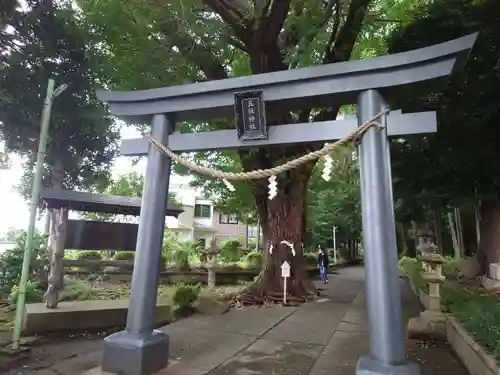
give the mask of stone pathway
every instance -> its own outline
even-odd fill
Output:
[[[252,374],[279,375],[334,375],[354,374],[358,357],[369,352],[363,285],[364,275],[362,267],[340,269],[339,275],[330,275],[330,284],[326,285],[323,293],[326,297],[313,303],[296,308],[289,307],[249,308],[234,310],[220,316],[193,316],[162,328],[170,335],[171,342],[170,363],[168,368],[159,373],[166,375],[225,375],[229,374],[242,375]],[[4,374],[73,375],[96,375],[101,373],[98,368],[101,354],[99,348],[101,340],[87,340],[87,346],[78,341],[74,343],[53,344],[44,357],[36,366],[14,369]],[[407,339],[407,354],[410,359],[419,362],[422,374],[452,373],[456,375],[467,375],[465,371],[446,346],[427,344]],[[405,318],[418,315],[419,304],[402,281]],[[74,353],[71,358],[64,359],[70,352]],[[62,356],[58,349],[66,353]],[[35,368],[44,369],[36,372]]]

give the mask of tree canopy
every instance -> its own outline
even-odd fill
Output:
[[[438,133],[422,137],[410,138],[392,145],[393,174],[396,180],[394,193],[401,198],[407,212],[418,213],[425,219],[427,207],[460,207],[466,202],[471,202],[480,208],[480,239],[479,254],[483,264],[500,261],[498,230],[500,223],[500,203],[498,199],[500,168],[496,161],[500,156],[498,123],[500,119],[500,105],[497,99],[500,86],[500,25],[498,21],[500,14],[500,2],[493,0],[444,0],[432,2],[418,11],[413,21],[393,34],[389,42],[391,53],[432,45],[479,31],[478,39],[463,71],[452,78],[444,91],[432,93],[420,100],[402,97],[396,105],[403,108],[415,108],[414,102],[424,103],[421,107],[438,111]]]
[[[0,72],[0,137],[6,141],[6,148],[27,157],[27,167],[21,187],[23,194],[28,195],[39,139],[41,111],[49,78],[54,78],[57,85],[65,83],[69,87],[53,102],[46,164],[46,185],[57,183],[69,188],[88,188],[96,184],[105,184],[108,178],[110,164],[116,153],[117,128],[103,106],[95,97],[93,89],[99,77],[91,70],[87,54],[88,35],[73,19],[74,15],[69,2],[37,1],[28,1],[26,10],[17,10],[13,13],[4,7],[1,20],[10,27],[2,29]]]
[[[436,110],[438,114],[438,132],[424,137],[414,137],[402,142],[393,143],[392,157],[394,165],[393,172],[397,180],[395,191],[399,196],[412,197],[427,204],[456,203],[472,198],[496,196],[499,186],[500,166],[494,162],[500,158],[498,121],[500,106],[496,98],[500,88],[499,52],[500,48],[500,26],[497,21],[500,13],[500,3],[493,0],[476,1],[472,0],[444,0],[434,2],[417,13],[413,22],[400,29],[392,35],[389,43],[391,53],[433,45],[478,31],[479,37],[463,72],[455,75],[443,92],[432,93],[421,101],[423,108]],[[402,102],[394,104],[411,108],[410,101],[416,102],[414,98],[403,98]]]

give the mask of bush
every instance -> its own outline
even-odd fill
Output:
[[[65,301],[84,300],[89,299],[91,295],[91,291],[89,285],[82,280],[74,279],[68,279],[64,278],[64,285],[63,289],[59,295],[59,301]]]
[[[180,269],[185,270],[189,269],[190,262],[199,262],[202,251],[198,247],[198,245],[190,241],[186,242],[180,241],[176,235],[171,233],[167,232],[164,238],[163,248],[162,253],[165,257],[165,265],[168,263],[173,263]]]
[[[497,359],[500,358],[500,331],[498,328],[500,325],[500,299],[494,295],[484,295],[477,292],[471,291],[451,285],[447,284],[443,286],[441,302],[447,311],[452,313],[461,323],[466,330],[475,336],[473,338],[483,344],[485,348],[493,354]]]
[[[446,257],[446,261],[443,265],[443,273],[446,278],[450,280],[456,280],[463,277],[463,273],[464,259],[459,259],[448,257]]]
[[[114,260],[129,261],[133,261],[135,258],[135,253],[131,251],[118,251],[120,252],[116,252],[113,257]]]
[[[316,254],[312,253],[304,253],[304,258],[307,264],[312,267],[318,267],[318,258]]]
[[[160,272],[162,272],[166,269],[167,261],[167,257],[162,254],[161,256],[160,263]]]
[[[7,295],[13,291],[13,287],[19,283],[21,276],[25,245],[27,235],[27,231],[20,231],[17,235],[16,240],[17,246],[13,249],[5,251],[0,255],[0,295],[4,294]],[[33,239],[33,245],[31,257],[31,263],[29,280],[35,282],[42,281],[46,281],[46,276],[48,272],[49,264],[46,238],[35,232]]]
[[[246,255],[245,260],[248,264],[254,267],[262,267],[263,261],[263,253],[261,252],[251,252]]]
[[[193,304],[198,298],[201,291],[201,284],[191,285],[181,282],[176,285],[176,289],[173,296],[173,302],[182,310],[192,308]]]
[[[248,241],[248,249],[252,251],[255,251],[257,245],[257,241],[255,239],[251,238],[249,238]]]
[[[412,282],[415,287],[419,289],[424,289],[428,286],[427,282],[423,279],[422,274],[423,274],[423,270],[421,262],[414,258],[407,257],[405,256],[400,259],[398,263],[399,267]]]
[[[26,303],[31,303],[42,302],[44,297],[44,292],[39,282],[33,281],[28,280],[26,287],[26,300],[25,298]],[[14,285],[10,294],[9,298],[12,304],[16,304],[19,295],[19,285]]]
[[[241,257],[240,250],[242,246],[241,242],[237,239],[229,239],[222,242],[221,246],[221,250],[219,254],[219,259],[224,262],[233,263],[239,261]]]
[[[103,259],[102,255],[100,251],[92,250],[78,250],[75,256],[76,261],[77,260],[101,260]]]

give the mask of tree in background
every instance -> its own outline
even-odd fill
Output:
[[[383,38],[398,17],[408,17],[408,1],[360,0],[342,1],[297,0],[250,2],[211,0],[176,1],[160,5],[157,1],[79,0],[84,20],[102,41],[96,48],[96,60],[110,87],[116,89],[140,89],[226,78],[232,76],[264,73],[349,60],[353,56],[370,56],[376,49],[372,43]],[[272,244],[275,250],[272,257],[268,256],[260,276],[250,291],[256,301],[282,294],[279,268],[283,260],[288,259],[294,271],[290,283],[290,294],[302,300],[314,294],[314,286],[307,280],[301,248],[306,226],[308,185],[315,163],[309,163],[279,176],[279,194],[274,200],[268,200],[267,180],[239,184],[236,195],[256,209],[266,242],[265,248]],[[228,170],[249,170],[270,168],[320,147],[322,144],[303,144],[286,147],[265,148],[215,153],[194,157],[199,163]],[[282,112],[269,105],[268,121],[270,125],[317,120],[335,119],[339,109],[338,105],[328,109],[312,108],[302,111]],[[180,124],[186,131],[202,131],[235,127],[232,119],[200,123]],[[287,246],[281,245],[282,240],[292,241],[299,255],[291,258]],[[356,40],[367,48],[356,49]],[[252,199],[245,193],[251,191]]]
[[[40,117],[48,79],[53,77],[58,84],[66,83],[70,86],[57,99],[53,105],[46,162],[44,184],[48,186],[63,186],[67,188],[89,189],[95,185],[106,184],[111,163],[115,156],[118,133],[104,107],[94,96],[93,87],[99,79],[90,69],[87,53],[87,34],[75,23],[70,1],[32,0],[27,2],[28,10],[13,10],[12,6],[2,9],[2,24],[10,26],[1,28],[0,89],[0,138],[5,139],[7,151],[19,153],[27,159],[25,173],[19,189],[26,198],[30,195],[33,170],[36,158],[40,128]]]
[[[500,92],[500,22],[500,2],[493,0],[445,0],[435,1],[420,9],[411,23],[399,29],[390,39],[390,51],[394,53],[435,44],[479,31],[479,36],[463,74],[455,75],[445,91],[433,93],[419,101],[412,98],[403,98],[395,105],[407,109],[417,109],[413,103],[425,103],[424,109],[438,110],[439,132],[425,137],[412,138],[393,144],[392,156],[395,193],[413,210],[419,211],[422,217],[422,208],[459,207],[468,202],[479,205],[481,218],[479,256],[485,272],[488,263],[500,262],[500,238],[497,233],[500,223],[500,202],[498,192],[500,185],[500,150],[499,139],[500,103],[498,99]]]
[[[318,245],[324,246],[333,244],[333,225],[337,226],[337,239],[343,239],[346,244],[347,250],[353,251],[356,245],[361,239],[361,207],[359,173],[358,163],[352,158],[354,147],[346,147],[338,151],[334,157],[334,165],[330,182],[326,181],[321,177],[322,171],[322,163],[317,165],[311,178],[309,194],[309,211],[308,220],[309,246],[314,247]]]

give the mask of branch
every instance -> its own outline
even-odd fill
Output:
[[[327,56],[332,47],[333,44],[337,35],[338,29],[340,25],[341,20],[340,5],[340,0],[334,0],[336,1],[336,5],[334,22],[332,26],[332,31],[331,31],[329,39],[325,48],[325,51],[324,56]]]
[[[250,53],[248,47],[240,40],[235,37],[235,36],[229,33],[223,36],[226,38],[227,43],[238,49],[248,54]]]
[[[301,55],[304,53],[307,48],[313,41],[319,33],[325,26],[331,18],[333,14],[335,4],[336,15],[336,19],[338,18],[340,24],[340,7],[339,0],[329,0],[324,10],[325,16],[318,22],[313,22],[309,29],[303,36],[301,39],[297,49],[295,61],[292,61],[290,64],[292,68],[296,67]],[[335,25],[332,27],[336,28]],[[334,41],[330,42],[330,44]]]
[[[250,41],[249,35],[247,31],[247,21],[245,17],[245,7],[236,0],[203,0],[203,3],[219,15],[226,24],[232,28],[237,38],[241,40],[244,44],[248,45]]]
[[[274,39],[280,34],[289,11],[290,5],[291,0],[269,0],[270,5],[271,7],[269,11],[265,21],[266,37],[269,37],[270,39]]]
[[[295,46],[298,42],[300,38],[299,28],[297,23],[292,23],[287,29],[287,30],[280,35],[280,40],[281,44],[279,48],[284,49]],[[294,19],[300,19],[303,13],[305,8],[304,1],[301,1],[293,7]]]
[[[367,13],[370,0],[353,0],[350,5],[346,19],[339,32],[333,46],[326,54],[324,58],[324,63],[330,63],[344,61],[348,60],[360,31],[365,17]]]
[[[177,47],[180,53],[185,59],[190,60],[203,72],[208,80],[226,79],[228,75],[222,64],[219,62],[214,53],[197,41],[174,23],[175,22],[165,21],[158,25],[160,30],[166,38],[170,39],[171,43]]]

